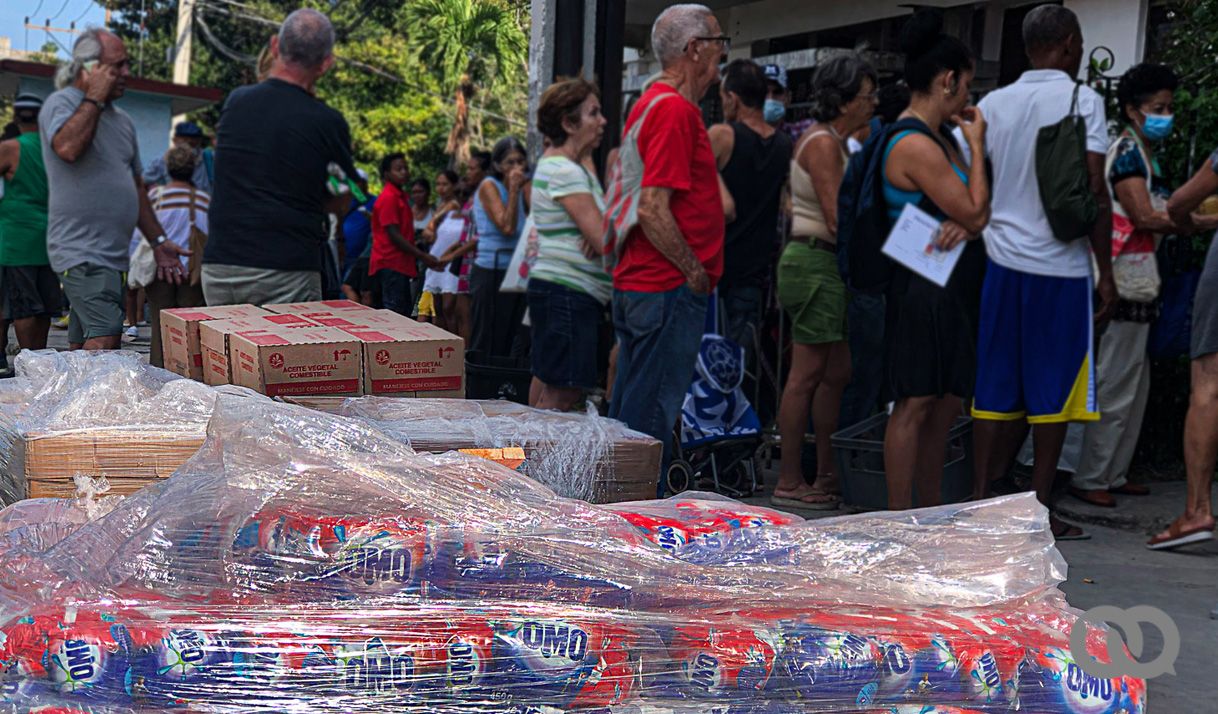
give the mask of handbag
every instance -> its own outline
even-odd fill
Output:
[[[532,213],[526,218],[520,238],[517,242],[503,280],[500,286],[500,292],[509,293],[522,293],[527,291],[530,270],[535,263],[539,252],[539,240]]]
[[[1151,303],[1158,297],[1161,289],[1161,279],[1158,268],[1156,253],[1158,238],[1153,232],[1136,228],[1114,197],[1113,207],[1112,250],[1112,270],[1119,297],[1124,300],[1139,303]],[[1147,169],[1146,185],[1154,211],[1165,211],[1165,200],[1153,193],[1153,164],[1145,149],[1135,135],[1133,139]],[[1106,159],[1105,174],[1107,175],[1118,155],[1121,142],[1117,140],[1109,150]]]

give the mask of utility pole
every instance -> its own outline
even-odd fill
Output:
[[[174,53],[173,82],[177,84],[188,85],[190,81],[190,72],[192,48],[193,26],[193,16],[196,0],[178,0],[178,12],[176,38]],[[175,116],[172,123],[175,125],[184,119],[184,116]]]

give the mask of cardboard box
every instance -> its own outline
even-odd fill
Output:
[[[200,344],[203,358],[203,380],[207,385],[216,386],[233,383],[229,355],[229,335],[238,332],[256,334],[276,326],[286,328],[315,327],[316,323],[302,316],[289,314],[267,314],[254,317],[223,320],[212,320],[199,323]]]
[[[233,383],[253,389],[269,396],[345,395],[354,396],[360,393],[363,379],[362,366],[362,346],[359,339],[337,328],[323,327],[282,327],[273,325],[267,329],[248,334],[237,332],[229,334],[228,346]]]
[[[321,301],[264,305],[263,309],[276,314],[296,314],[300,315],[317,314],[330,314],[354,311],[369,311],[373,309],[351,300],[333,300],[331,301]]]
[[[188,308],[174,308],[162,310],[160,314],[162,349],[165,369],[186,377],[201,381],[203,377],[203,361],[200,343],[199,323],[209,320],[254,317],[271,313],[253,305],[224,306]]]
[[[364,394],[391,395],[409,393],[416,396],[421,392],[450,392],[464,394],[464,343],[460,338],[427,324],[388,324],[339,328],[362,341],[364,380]]]

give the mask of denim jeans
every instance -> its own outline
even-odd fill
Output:
[[[690,386],[705,324],[708,297],[695,295],[685,285],[667,292],[654,293],[615,291],[613,299],[613,318],[619,346],[619,353],[610,416],[623,422],[632,429],[656,438],[663,444],[663,468],[667,469],[672,453],[673,431],[687,390]]]
[[[843,394],[839,424],[840,429],[857,423],[875,414],[883,385],[884,364],[885,299],[883,295],[873,295],[850,291],[847,309],[852,376]]]
[[[381,287],[383,308],[410,318],[414,303],[412,291],[412,278],[396,271],[391,269],[381,269],[376,275]]]

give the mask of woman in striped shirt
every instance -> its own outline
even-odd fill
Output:
[[[555,83],[544,92],[538,112],[538,128],[550,143],[534,173],[532,213],[537,231],[537,256],[529,275],[528,302],[532,333],[532,373],[541,388],[531,390],[532,407],[567,410],[577,407],[586,393],[597,385],[597,348],[605,307],[612,296],[612,282],[601,263],[603,191],[594,173],[587,168],[592,151],[600,144],[606,122],[601,113],[597,87],[582,78]]]

